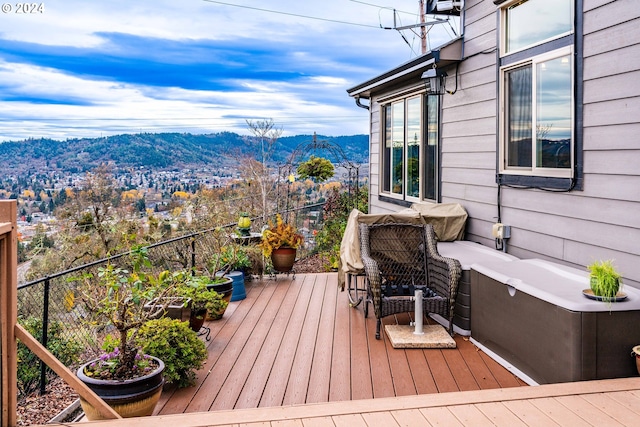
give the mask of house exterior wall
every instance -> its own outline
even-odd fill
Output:
[[[584,0],[583,9],[584,42],[583,143],[584,172],[582,189],[565,192],[554,192],[532,189],[520,189],[503,186],[501,192],[501,221],[513,228],[506,251],[520,258],[540,258],[581,268],[598,259],[613,259],[624,277],[625,284],[640,288],[640,10],[634,0]],[[465,1],[464,59],[459,65],[458,88],[454,95],[444,94],[441,121],[441,201],[459,203],[470,213],[465,238],[493,247],[491,228],[498,215],[498,189],[496,179],[498,112],[497,87],[497,35],[498,9],[492,0]],[[373,96],[371,106],[370,212],[398,211],[403,207],[378,200],[380,110]],[[447,89],[452,91],[453,79],[447,78]]]

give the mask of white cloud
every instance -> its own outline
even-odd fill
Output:
[[[347,88],[390,69],[415,56],[419,45],[415,35],[406,30],[405,35],[413,45],[413,51],[396,31],[369,28],[393,23],[392,7],[400,11],[417,12],[416,0],[397,0],[380,9],[357,1],[335,0],[304,2],[289,0],[229,0],[225,2],[247,7],[237,7],[200,0],[112,0],[105,2],[70,0],[46,1],[44,13],[29,15],[5,14],[0,17],[0,84],[5,95],[0,102],[0,141],[33,137],[72,138],[126,132],[151,131],[212,132],[225,130],[246,133],[245,118],[273,118],[289,134],[313,132],[342,135],[368,132],[367,115],[346,94]],[[402,13],[398,25],[414,23],[417,17]],[[432,30],[439,44],[448,36],[444,28]],[[285,13],[272,13],[256,9],[266,9]],[[295,15],[313,16],[320,19],[309,19]],[[331,22],[336,20],[360,25]]]

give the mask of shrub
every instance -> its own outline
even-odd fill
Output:
[[[63,336],[62,322],[50,320],[47,336],[47,349],[58,359],[67,366],[71,366],[79,361],[79,357],[83,349],[82,345],[78,342],[72,339]],[[18,373],[17,371],[18,389],[24,394],[28,394],[34,387],[34,383],[39,379],[40,373],[40,363],[33,363],[37,358],[23,343],[19,342],[17,349]],[[30,317],[17,320],[34,338],[41,342],[43,325],[42,319],[35,317]]]
[[[188,322],[183,322],[176,319],[162,318],[146,322],[139,330],[135,341],[141,347],[143,352],[161,359],[165,365],[164,378],[169,383],[173,383],[180,387],[194,385],[196,376],[194,371],[201,368],[207,357],[206,345],[197,337],[197,333],[190,329]]]
[[[315,239],[317,251],[328,261],[327,269],[337,269],[339,258],[340,244],[345,231],[349,215],[354,208],[358,209],[366,213],[368,209],[366,202],[368,197],[366,190],[361,190],[358,195],[358,199],[354,199],[349,193],[341,192],[335,190],[328,195],[323,212],[324,222],[323,227],[318,233]]]

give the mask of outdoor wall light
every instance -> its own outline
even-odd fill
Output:
[[[445,90],[445,81],[446,73],[439,71],[435,68],[431,68],[423,73],[421,77],[425,82],[427,94],[439,95],[444,94]]]

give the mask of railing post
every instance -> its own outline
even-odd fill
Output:
[[[195,237],[191,237],[191,267],[193,274],[195,274],[196,260],[196,246]]]
[[[16,413],[17,399],[17,347],[15,331],[17,318],[17,203],[14,199],[7,201],[0,201],[0,426],[15,426],[17,419]]]
[[[42,337],[41,342],[44,348],[47,348],[48,344],[48,335],[49,313],[50,280],[49,278],[46,278],[44,284],[43,308],[42,327]],[[40,360],[40,395],[44,395],[46,392],[46,374],[47,366],[44,361]]]

